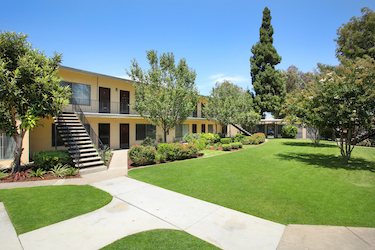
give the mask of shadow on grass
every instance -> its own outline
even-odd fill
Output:
[[[283,160],[289,161],[294,160],[306,163],[309,165],[313,165],[315,166],[333,169],[340,169],[338,168],[349,170],[368,170],[375,173],[375,162],[368,161],[362,158],[351,157],[348,165],[344,165],[342,157],[340,156],[321,154],[316,154],[308,153],[310,154],[298,153],[300,154],[294,153],[286,153],[282,154],[280,153],[275,155]]]
[[[283,145],[292,146],[311,147],[314,147],[314,144],[311,142],[307,142],[293,141],[289,141],[287,142],[282,142]],[[337,145],[335,144],[320,144],[316,147],[322,148],[323,147],[331,147],[329,148],[337,147]]]

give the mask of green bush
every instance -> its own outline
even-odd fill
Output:
[[[215,136],[211,133],[201,133],[200,136],[201,139],[204,139],[208,142],[205,144],[210,143],[208,144],[213,144],[215,140]]]
[[[141,144],[143,146],[153,146],[155,141],[155,140],[149,137],[146,137]]]
[[[215,150],[218,150],[220,148],[221,144],[222,143],[215,143],[214,146]]]
[[[281,132],[282,137],[285,138],[294,138],[298,131],[297,127],[292,125],[288,125],[290,126],[283,126]]]
[[[224,144],[222,145],[223,151],[230,151],[232,148],[230,144]]]
[[[152,146],[145,146],[139,145],[135,145],[131,147],[128,152],[129,157],[134,164],[138,166],[150,164],[154,163],[155,157],[155,148]]]
[[[241,142],[237,142],[238,148],[243,148],[243,144]]]
[[[58,164],[65,165],[74,166],[73,162],[67,150],[57,150],[55,151],[42,151],[34,153],[33,159],[35,164],[36,168],[41,168],[46,171],[48,171],[55,167]]]
[[[185,144],[177,143],[173,143],[169,145],[171,145],[172,149],[169,153],[169,160],[181,160],[190,158],[195,157],[198,151],[196,145],[192,144]]]
[[[250,144],[249,140],[250,142],[250,136],[245,136],[241,139],[241,143],[244,145]]]
[[[238,149],[238,147],[239,147],[237,143],[231,143],[228,145],[230,145],[232,149]]]
[[[29,173],[29,177],[33,177],[40,178],[44,179],[43,175],[47,173],[47,171],[42,169],[43,168],[39,168],[37,169],[35,170],[37,171],[33,171],[33,170]]]
[[[232,142],[232,139],[230,138],[221,138],[220,142],[223,144],[228,144]]]
[[[216,143],[220,141],[221,137],[219,133],[217,134],[215,134],[214,137],[214,143]]]
[[[253,134],[249,139],[249,144],[256,144],[256,145],[264,142],[265,140],[265,134],[263,133],[255,133],[257,134]]]

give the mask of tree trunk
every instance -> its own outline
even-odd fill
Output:
[[[167,143],[167,131],[164,130],[163,132],[164,134],[164,143]]]
[[[23,149],[22,145],[24,134],[25,136],[25,131],[23,130],[21,130],[19,134],[16,135],[12,138],[14,138],[16,142],[16,146],[13,156],[14,154],[14,159],[11,173],[18,172],[22,171],[21,170],[21,157]]]

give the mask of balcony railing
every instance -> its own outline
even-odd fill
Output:
[[[79,99],[75,99],[77,103],[78,104],[79,104],[82,111],[86,113],[92,113],[115,114],[125,114],[138,115],[140,114],[129,106],[132,105],[125,102],[102,101],[95,100]],[[199,110],[194,112],[188,117],[199,118],[204,118],[203,114],[201,110]],[[69,105],[66,109],[66,111],[73,111],[72,109],[72,105]]]

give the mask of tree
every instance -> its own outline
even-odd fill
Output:
[[[245,91],[240,87],[226,80],[221,83],[217,82],[215,86],[211,91],[208,97],[208,102],[205,106],[203,111],[205,116],[209,121],[213,121],[217,123],[222,126],[226,126],[230,124],[240,124],[244,126],[254,126],[256,122],[260,120],[260,115],[255,112],[253,108],[253,102],[250,94],[246,91]]]
[[[48,59],[43,53],[33,48],[27,41],[27,36],[21,33],[17,34],[14,32],[0,32],[0,39],[0,132],[15,139],[16,145],[14,153],[14,161],[12,164],[12,172],[16,172],[20,171],[21,157],[23,149],[22,146],[22,141],[27,130],[31,130],[37,126],[39,119],[57,115],[69,102],[70,92],[68,88],[64,88],[59,86],[61,78],[57,77],[58,69],[61,59],[61,55],[55,53],[54,57]]]
[[[327,128],[335,131],[338,136],[338,143],[344,164],[348,164],[352,152],[356,144],[360,139],[362,133],[372,131],[375,124],[375,104],[374,100],[375,96],[375,60],[365,55],[364,58],[358,58],[355,60],[343,59],[341,65],[335,67],[335,71],[326,70],[320,73],[317,73],[315,81],[306,92],[302,91],[300,95],[296,95],[301,98],[294,101],[296,103],[300,101],[302,107],[296,115],[298,117],[303,117],[307,118],[318,128]],[[315,116],[311,118],[301,113],[307,111]]]
[[[177,125],[182,124],[191,113],[197,109],[197,104],[200,98],[195,85],[196,74],[194,70],[188,67],[185,58],[180,59],[178,65],[175,65],[175,61],[173,53],[164,53],[158,59],[157,51],[151,50],[147,52],[147,58],[151,68],[147,71],[142,71],[136,60],[132,60],[130,71],[126,70],[127,74],[133,79],[135,92],[135,101],[132,108],[138,112],[141,116],[150,121],[153,125],[158,126],[163,130],[164,138],[165,143],[167,133]]]
[[[336,57],[340,58],[341,57],[352,59],[359,57],[362,58],[365,54],[375,59],[375,13],[370,9],[366,7],[361,9],[362,17],[352,17],[348,23],[341,26],[337,31],[338,38],[333,40],[337,43],[336,50]]]
[[[286,94],[291,93],[297,91],[299,91],[304,88],[307,83],[311,81],[308,77],[312,74],[309,72],[305,73],[299,70],[296,66],[292,65],[288,67],[287,71],[281,71],[285,80],[286,86]]]
[[[273,45],[273,38],[272,36],[274,32],[271,22],[270,10],[266,7],[263,12],[263,19],[260,31],[260,40],[254,45],[252,47],[251,51],[254,55],[250,57],[251,71],[251,75],[253,87],[256,94],[255,101],[261,110],[261,115],[264,115],[264,112],[270,112],[277,116],[282,106],[285,101],[286,91],[285,81],[280,71],[275,70],[275,66],[281,62],[281,59]]]

